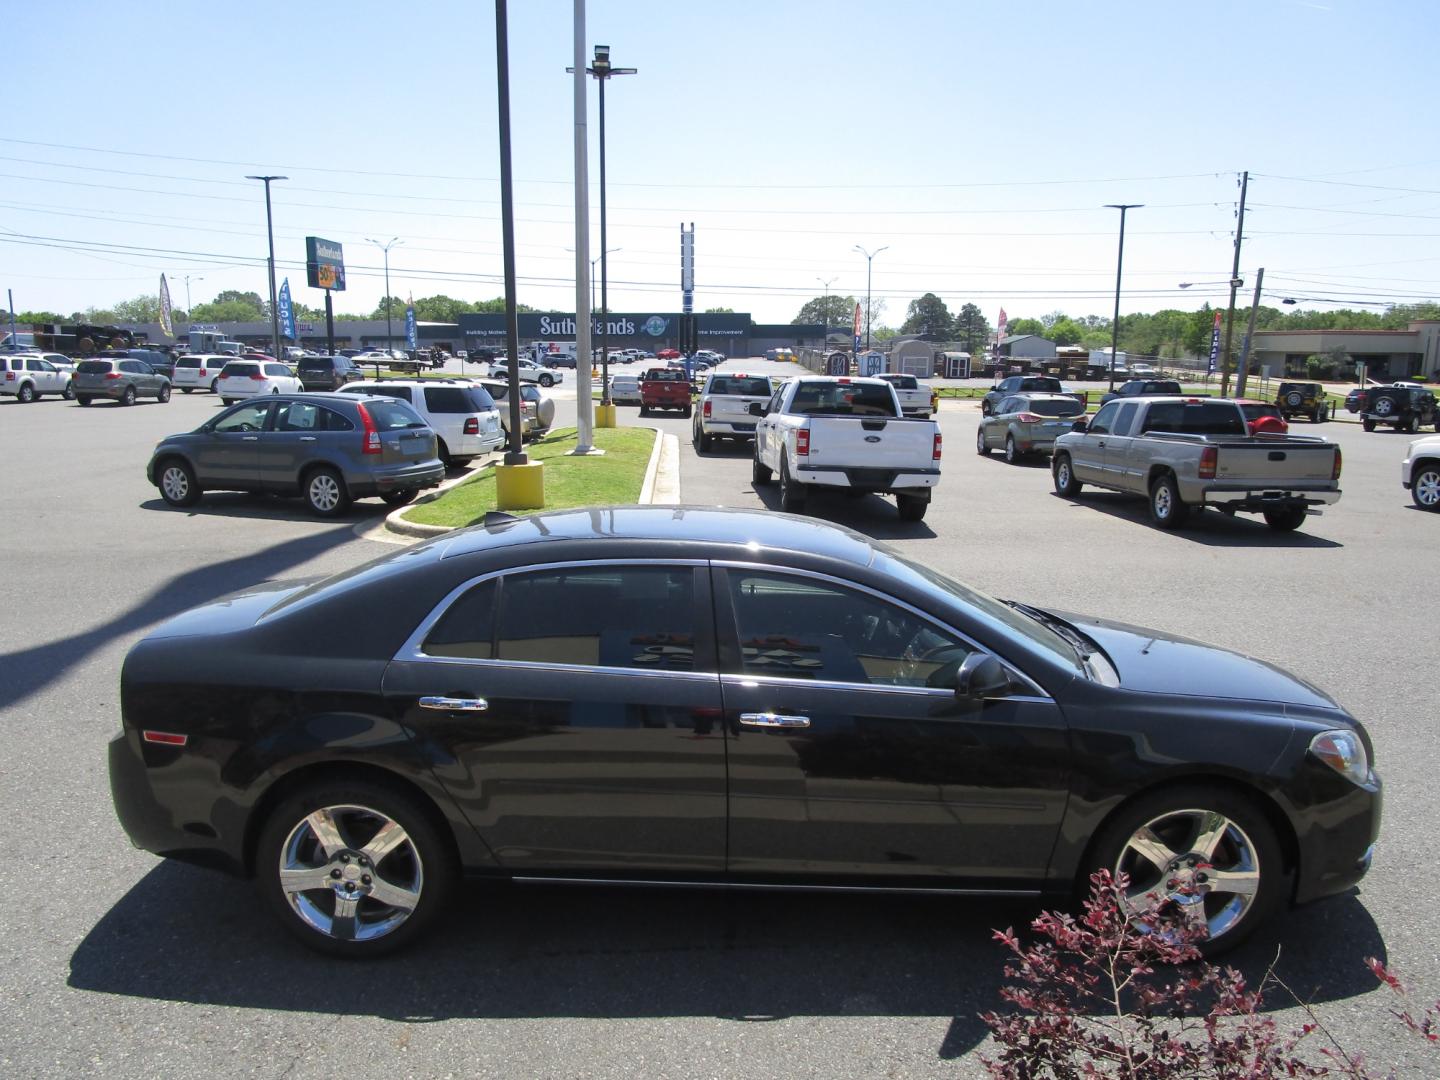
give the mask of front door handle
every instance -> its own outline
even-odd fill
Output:
[[[418,703],[421,708],[441,711],[464,712],[482,712],[488,710],[488,701],[482,698],[468,698],[437,696],[422,696]]]
[[[242,441],[258,441],[258,436],[254,435],[248,435],[242,437]]]
[[[301,436],[298,441],[303,442],[316,442],[316,437],[312,436]]]
[[[739,720],[741,725],[760,728],[774,728],[797,729],[809,728],[810,720],[807,716],[777,714],[772,712],[740,714]]]

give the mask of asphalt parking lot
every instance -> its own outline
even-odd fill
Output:
[[[997,1004],[1003,957],[988,932],[1032,917],[1025,905],[886,897],[732,896],[716,893],[573,890],[489,891],[464,898],[439,933],[411,952],[367,967],[326,960],[297,949],[259,908],[250,886],[131,849],[112,813],[103,750],[118,725],[117,678],[126,649],[159,621],[201,601],[262,580],[342,570],[394,550],[363,538],[387,507],[364,499],[346,523],[313,521],[297,500],[218,494],[185,511],[169,509],[143,478],[148,451],[163,434],[197,426],[219,406],[207,393],[131,407],[0,400],[0,461],[4,462],[0,644],[0,716],[9,740],[0,770],[7,857],[0,866],[3,887],[0,1070],[11,1076],[697,1076],[980,1076],[985,1031],[976,1014]],[[1150,526],[1144,501],[1087,490],[1073,503],[1055,496],[1043,461],[1012,465],[973,452],[977,405],[946,401],[938,415],[945,441],[942,485],[924,522],[902,524],[888,498],[812,497],[809,513],[895,543],[910,554],[995,595],[1177,631],[1271,660],[1331,692],[1371,729],[1386,789],[1386,818],[1374,868],[1356,892],[1279,918],[1233,958],[1255,976],[1269,963],[1354,1048],[1422,1075],[1436,1075],[1435,1058],[1387,1014],[1392,1001],[1363,967],[1367,955],[1386,959],[1430,1001],[1440,996],[1440,929],[1411,873],[1428,862],[1440,791],[1432,779],[1435,650],[1431,569],[1440,517],[1413,509],[1397,468],[1410,437],[1334,423],[1314,428],[1342,445],[1344,499],[1290,535],[1208,511],[1179,533]],[[679,436],[682,498],[695,503],[778,508],[778,493],[751,487],[748,447],[695,453],[688,419],[644,421]],[[555,423],[573,423],[575,372],[565,371]],[[1304,1018],[1292,1008],[1278,1014],[1287,1027]]]

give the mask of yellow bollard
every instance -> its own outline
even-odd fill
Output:
[[[496,467],[497,510],[543,509],[544,505],[544,467],[542,461],[516,465],[500,465]]]
[[[617,424],[617,406],[613,403],[610,404],[596,404],[594,408],[595,424],[596,428],[615,428]]]

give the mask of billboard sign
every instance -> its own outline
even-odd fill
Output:
[[[339,243],[312,236],[306,238],[307,283],[310,287],[338,291],[345,291],[345,276],[343,260],[343,246]]]

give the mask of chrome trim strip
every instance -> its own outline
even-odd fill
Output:
[[[520,884],[563,884],[568,885],[679,888],[796,892],[923,894],[978,896],[1037,897],[1043,895],[1042,889],[1000,889],[891,886],[887,885],[841,885],[754,883],[719,881],[695,881],[652,879],[626,879],[536,876],[510,876],[509,881]]]

